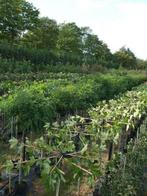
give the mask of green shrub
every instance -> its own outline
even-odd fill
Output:
[[[29,85],[25,84],[21,87],[8,96],[3,98],[0,102],[0,109],[4,112],[7,119],[14,117],[20,119],[23,125],[23,128],[27,129],[31,126],[30,130],[34,130],[41,129],[44,122],[53,121],[57,114],[64,115],[80,110],[84,111],[90,107],[96,105],[97,102],[104,99],[107,100],[112,98],[119,94],[131,89],[133,87],[140,84],[147,79],[141,75],[135,76],[131,75],[125,76],[112,76],[108,74],[105,75],[99,74],[97,75],[90,75],[86,77],[80,78],[77,82],[73,82],[65,79],[52,80],[45,82],[42,81],[38,82],[34,82]]]

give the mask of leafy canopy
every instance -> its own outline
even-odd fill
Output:
[[[0,39],[3,39],[12,42],[16,41],[22,34],[24,32],[27,30],[34,28],[34,27],[38,20],[39,11],[31,4],[25,0],[0,0]]]

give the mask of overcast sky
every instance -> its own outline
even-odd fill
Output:
[[[98,35],[99,39],[103,40],[108,46],[111,50],[113,52],[124,46],[128,47],[134,52],[136,56],[143,59],[147,59],[147,0],[29,0],[29,2],[32,2],[35,7],[39,8],[41,16],[47,16],[52,19],[55,19],[58,23],[67,22],[75,22],[79,26],[89,26],[93,31],[93,33]]]

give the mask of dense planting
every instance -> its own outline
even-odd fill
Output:
[[[0,72],[25,73],[43,71],[50,71],[57,72],[61,71],[68,72],[91,72],[104,70],[107,68],[116,68],[123,67],[127,69],[146,69],[146,61],[138,59],[130,49],[122,47],[120,50],[113,54],[105,43],[99,39],[97,35],[93,34],[91,29],[88,27],[78,27],[75,22],[57,24],[57,22],[46,17],[42,18],[38,17],[39,12],[34,7],[24,0],[22,0],[16,3],[9,0],[7,3],[3,0],[1,0],[0,9],[2,12],[3,17],[0,17],[2,30],[0,32]],[[22,13],[15,18],[17,7],[24,7],[24,5],[28,5],[29,9],[23,10],[19,9]],[[3,10],[13,8],[10,16],[3,12]],[[24,21],[27,25],[21,24],[19,20]],[[25,22],[29,20],[29,25]],[[33,17],[29,16],[33,13]]]
[[[0,105],[1,111],[1,115],[4,116],[7,129],[3,132],[7,134],[7,130],[10,130],[10,124],[14,124],[14,127],[17,126],[18,130],[22,132],[22,129],[26,131],[32,130],[37,131],[37,130],[41,131],[45,122],[52,121],[56,119],[57,117],[75,113],[79,111],[84,111],[88,108],[95,105],[98,101],[105,99],[107,100],[119,94],[124,92],[141,83],[147,78],[141,75],[136,76],[132,75],[119,76],[115,75],[112,76],[108,74],[104,75],[98,75],[91,75],[80,78],[76,80],[71,81],[67,79],[49,80],[45,82],[42,81],[38,82],[22,82],[18,83],[18,87],[13,83],[4,83],[6,86],[3,90],[3,83],[2,84],[3,93],[6,92],[1,98]],[[12,91],[9,91],[9,85],[14,88]]]
[[[81,80],[82,78],[86,77],[86,76],[79,74],[73,73],[75,74],[70,73],[66,74],[61,72],[62,73],[39,73],[33,74],[35,73],[23,74],[8,74],[0,75],[0,81],[1,79],[0,88],[0,95],[3,96],[1,95],[11,94],[15,90],[21,89],[29,86],[33,84],[37,85],[37,82],[39,86],[39,83],[48,83],[52,80],[62,80],[69,81],[73,83],[77,83],[76,82]]]
[[[72,117],[66,121],[59,124],[55,122],[53,125],[47,124],[45,127],[47,132],[41,137],[32,142],[27,139],[26,143],[20,142],[16,139],[10,139],[11,147],[16,150],[16,157],[20,157],[16,166],[17,169],[24,168],[26,173],[30,169],[32,165],[36,164],[40,166],[42,173],[41,175],[46,185],[51,188],[52,187],[59,191],[60,181],[66,181],[68,169],[73,174],[75,180],[80,179],[80,183],[86,177],[89,184],[94,185],[97,180],[105,177],[106,167],[106,162],[103,155],[108,151],[109,159],[112,159],[112,155],[113,153],[120,158],[118,162],[118,168],[122,168],[122,172],[118,174],[124,179],[128,176],[127,175],[129,164],[130,157],[133,162],[139,155],[137,149],[145,155],[146,149],[146,141],[144,136],[140,136],[135,143],[133,141],[129,148],[125,145],[127,145],[131,138],[134,139],[139,134],[139,130],[141,119],[146,115],[147,107],[147,89],[145,84],[133,91],[129,91],[115,100],[111,100],[107,102],[103,101],[98,103],[97,106],[89,111],[89,120],[79,116]],[[30,158],[24,162],[22,159],[23,149],[25,145],[27,154]],[[6,166],[10,175],[13,168],[13,163],[9,160],[6,165]],[[113,175],[114,170],[116,166],[114,158],[114,165],[110,161],[109,173]],[[118,191],[113,187],[116,179],[113,180],[112,185],[110,180],[110,190]],[[145,160],[140,156],[136,166],[138,167],[141,160]],[[105,189],[103,184],[104,195],[108,195],[108,190]],[[131,181],[130,186],[136,186],[136,181]],[[127,160],[125,154],[122,153],[128,148]],[[135,190],[130,189],[126,192],[133,194]],[[131,149],[131,145],[134,145],[132,153]],[[123,194],[123,190],[120,189],[120,194]],[[140,129],[141,133],[142,129]],[[116,174],[117,176],[117,169]]]
[[[143,178],[144,169],[147,165],[147,72],[147,60],[138,59],[129,48],[123,47],[113,53],[105,43],[86,26],[80,27],[74,22],[59,23],[47,17],[41,17],[38,9],[28,0],[0,0],[0,196],[29,195],[43,195],[60,196],[64,195],[81,196],[89,195],[98,196],[127,196],[144,195],[145,182]],[[88,1],[85,5],[94,11],[97,3]],[[72,4],[74,9],[83,4],[68,2]],[[103,5],[104,12],[110,5]]]
[[[64,64],[59,63],[53,64],[53,62],[45,62],[41,60],[40,64],[35,64],[31,62],[28,60],[18,60],[20,61],[11,58],[9,59],[5,58],[0,58],[0,72],[3,73],[24,73],[35,72],[33,73],[40,72],[52,72],[57,73],[61,72],[70,73],[90,73],[99,72],[103,72],[107,69],[99,64],[97,64],[92,66],[88,65],[84,65],[86,64],[80,66],[78,65],[73,65],[68,62],[67,63],[66,65]],[[39,57],[38,57],[39,59],[41,58]],[[113,68],[113,67],[114,66],[110,67]]]
[[[8,73],[2,74],[0,76],[0,81],[17,81],[15,82],[24,81],[39,81],[41,80],[46,81],[48,79],[68,79],[72,81],[72,80],[74,81],[79,79],[83,76],[84,76],[86,75],[75,73],[67,73],[61,72],[57,73],[51,72],[38,72],[34,74],[33,72],[28,72],[30,73],[19,74],[21,73],[10,73],[6,74]]]
[[[109,173],[106,179],[104,180],[101,192],[103,193],[101,194],[105,196],[112,195],[110,196],[119,195],[127,195],[125,196],[134,195],[144,195],[144,188],[143,184],[144,178],[144,168],[146,167],[147,159],[147,155],[146,157],[147,151],[147,132],[146,125],[147,127],[146,120],[143,125],[140,128],[141,131],[139,132],[135,142],[133,141],[130,142],[127,148],[127,154],[123,156],[121,154],[117,154],[113,160],[109,163],[107,167],[107,171],[109,171]]]

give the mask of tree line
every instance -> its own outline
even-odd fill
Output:
[[[129,69],[138,68],[136,67],[142,68],[146,67],[147,62],[136,58],[133,52],[128,48],[123,47],[118,51],[113,54],[111,52],[107,45],[95,35],[89,27],[78,27],[75,22],[69,23],[65,23],[59,24],[54,20],[47,17],[39,17],[39,10],[30,3],[25,0],[0,0],[0,55],[3,57],[10,57],[14,58],[18,56],[16,59],[20,57],[23,59],[31,61],[33,54],[36,61],[32,63],[42,62],[49,64],[60,64],[64,65],[68,64],[73,65],[98,65],[103,66],[109,68],[113,68],[124,67]],[[16,48],[17,54],[13,54],[15,53],[13,48]],[[12,47],[10,50],[10,44]]]

